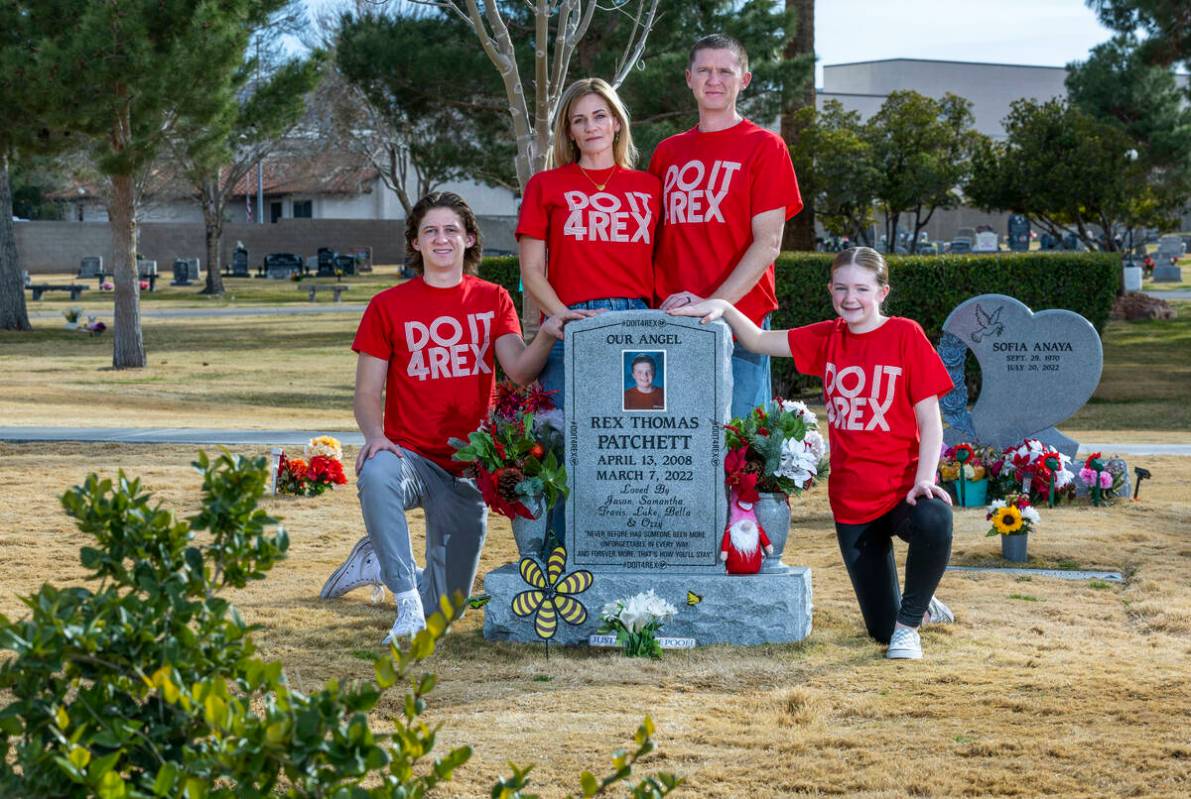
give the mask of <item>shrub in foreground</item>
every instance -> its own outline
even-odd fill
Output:
[[[245,459],[224,453],[212,461],[203,453],[194,465],[203,476],[203,509],[190,520],[179,521],[121,472],[115,482],[92,475],[61,498],[66,511],[96,543],[80,550],[92,586],[61,589],[48,584],[24,600],[32,615],[16,623],[0,615],[0,648],[13,652],[0,667],[0,687],[7,703],[0,710],[0,795],[18,797],[250,797],[281,796],[350,799],[423,796],[471,757],[467,745],[433,757],[437,730],[420,719],[436,677],[419,671],[462,608],[462,597],[446,601],[407,648],[393,648],[375,661],[375,680],[343,686],[333,680],[309,696],[290,687],[281,664],[255,658],[250,628],[220,592],[262,579],[288,548],[287,534],[257,505],[266,483],[265,459]],[[633,750],[615,754],[612,773],[600,780],[585,771],[578,796],[597,796],[630,778],[633,765],[653,749],[652,725],[648,717],[636,733]],[[374,732],[367,717],[386,690],[400,684],[406,693],[392,733]],[[528,799],[529,768],[516,768],[493,787],[492,797]],[[670,793],[679,780],[661,773],[628,787],[634,797],[659,797]]]

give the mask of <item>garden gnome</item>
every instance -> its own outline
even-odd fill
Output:
[[[725,562],[727,574],[755,574],[759,572],[762,564],[762,547],[766,555],[772,555],[773,546],[757,519],[753,503],[740,501],[734,489],[731,494],[729,521],[722,538],[720,559]]]

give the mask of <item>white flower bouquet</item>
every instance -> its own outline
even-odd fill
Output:
[[[601,614],[603,623],[598,632],[605,634],[616,632],[617,644],[621,645],[626,656],[660,658],[662,651],[656,636],[663,624],[677,614],[676,607],[658,596],[651,589],[626,599],[618,599],[605,605]]]

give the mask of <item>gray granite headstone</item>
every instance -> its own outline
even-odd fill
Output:
[[[89,256],[81,259],[80,266],[77,277],[84,278],[93,278],[103,274],[103,259],[99,256]]]
[[[1016,299],[1004,295],[988,294],[971,298],[955,308],[944,323],[939,353],[956,386],[941,402],[944,419],[950,425],[944,436],[948,443],[967,441],[1003,448],[1029,437],[1039,439],[1075,459],[1078,444],[1054,428],[1084,406],[1099,384],[1103,359],[1101,340],[1091,323],[1073,311],[1053,309],[1036,313]],[[963,373],[965,353],[972,350],[981,369],[981,392],[969,413]]]
[[[752,644],[790,642],[804,639],[811,630],[811,570],[785,566],[773,573],[729,577],[718,557],[728,511],[723,475],[724,447],[723,424],[729,420],[732,336],[721,321],[708,325],[656,311],[609,312],[566,325],[565,459],[570,490],[566,506],[567,572],[585,568],[594,575],[593,585],[578,598],[588,610],[588,619],[578,626],[559,622],[556,643],[584,643],[600,624],[599,614],[604,604],[651,589],[680,609],[677,617],[665,624],[663,635],[695,638],[698,644],[725,643]],[[536,643],[532,620],[515,616],[510,605],[515,594],[528,589],[514,563],[488,573],[483,586],[492,599],[485,607],[485,638]],[[645,391],[634,380],[635,361],[653,376]]]
[[[702,325],[696,320],[669,316],[657,311],[608,313],[567,327],[566,353],[568,372],[565,413],[568,434],[566,464],[574,484],[567,500],[568,551],[576,566],[598,571],[667,570],[712,573],[722,571],[717,555],[727,509],[723,488],[723,424],[727,422],[731,396],[731,336],[725,324]],[[631,382],[632,360],[649,357],[656,364],[655,393],[662,395],[661,409],[625,410],[639,392]]]
[[[1181,267],[1176,263],[1157,263],[1154,268],[1152,277],[1153,281],[1158,283],[1167,282],[1177,283],[1182,281]]]

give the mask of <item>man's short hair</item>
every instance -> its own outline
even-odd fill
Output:
[[[740,41],[726,34],[720,33],[713,33],[698,39],[691,48],[688,59],[688,69],[692,68],[697,53],[701,50],[729,50],[734,53],[743,72],[748,72],[748,57],[746,49]]]
[[[656,363],[650,355],[640,354],[635,357],[631,363],[631,370],[635,369],[635,366],[639,364],[646,364],[650,366],[652,374],[656,377],[657,371]]]
[[[433,192],[421,198],[412,208],[405,225],[406,252],[406,264],[419,274],[423,274],[424,268],[421,252],[413,246],[418,238],[420,226],[425,215],[434,208],[446,208],[456,213],[464,227],[465,233],[474,237],[474,244],[466,249],[464,255],[464,274],[477,275],[482,257],[482,238],[476,215],[463,198],[453,192]]]

